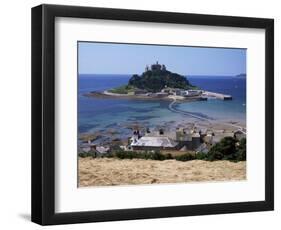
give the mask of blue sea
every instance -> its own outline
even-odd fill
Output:
[[[104,132],[110,130],[114,130],[121,133],[125,137],[129,135],[131,131],[128,127],[132,124],[138,123],[148,127],[164,126],[169,122],[192,119],[193,118],[177,113],[173,112],[168,109],[169,101],[161,100],[157,101],[147,100],[139,100],[115,98],[97,98],[84,96],[84,94],[93,91],[101,91],[122,85],[127,83],[131,75],[79,75],[78,110],[78,127],[79,133],[92,132]],[[238,121],[244,123],[246,122],[246,78],[214,76],[187,76],[190,83],[199,87],[204,90],[218,92],[232,95],[233,100],[226,101],[214,99],[203,101],[188,102],[177,104],[178,109],[207,117],[213,120],[221,121]]]

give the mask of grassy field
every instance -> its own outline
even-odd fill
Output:
[[[94,186],[125,185],[147,184],[172,183],[198,182],[215,181],[246,180],[246,161],[242,161],[236,163],[228,161],[215,161],[211,162],[209,161],[195,160],[183,162],[174,160],[157,161],[155,160],[131,159],[133,160],[126,159],[122,160],[114,158],[94,158],[88,157],[84,158],[79,158],[78,166],[79,168],[79,187]]]

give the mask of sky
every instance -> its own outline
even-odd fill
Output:
[[[142,45],[134,44],[105,43],[87,42],[78,42],[78,70],[79,74],[140,74],[144,72],[146,65],[150,65],[159,62],[159,64],[164,64],[169,71],[184,75],[204,75],[227,76],[231,76],[246,72],[246,49],[217,48],[199,47],[177,46]]]

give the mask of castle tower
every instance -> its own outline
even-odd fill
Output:
[[[145,71],[149,71],[149,68],[147,64],[145,70]]]
[[[156,64],[151,65],[151,70],[153,71],[157,70],[161,70],[161,66],[158,62],[157,60],[156,63]]]

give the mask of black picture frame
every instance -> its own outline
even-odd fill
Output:
[[[214,214],[245,212],[274,210],[274,204],[274,20],[270,19],[193,14],[116,9],[54,5],[40,5],[32,8],[32,210],[32,221],[42,225],[65,224],[91,222],[125,220],[151,218],[157,218]],[[265,165],[265,201],[195,205],[114,210],[61,213],[55,213],[55,90],[55,22],[55,17],[62,17],[117,20],[162,23],[185,24],[219,26],[265,29],[265,77],[265,90],[266,94],[265,103],[266,130]]]

